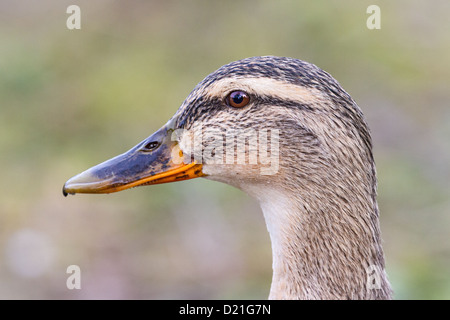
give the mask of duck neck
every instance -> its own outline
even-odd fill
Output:
[[[269,299],[390,299],[391,291],[384,269],[384,259],[381,244],[378,222],[378,209],[375,201],[371,206],[363,203],[364,201],[357,197],[350,199],[337,198],[336,194],[326,196],[321,199],[303,199],[298,196],[271,190],[269,197],[259,198],[272,243],[273,259],[273,277]]]

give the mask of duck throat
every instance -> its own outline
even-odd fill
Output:
[[[302,199],[298,196],[273,190],[259,198],[271,239],[273,256],[273,277],[269,299],[390,299],[391,291],[384,268],[384,260],[378,222],[378,210],[375,203],[373,208],[361,203],[353,203],[354,210],[349,211],[349,207],[333,205],[344,201],[337,202],[330,198],[316,199]],[[348,203],[356,199],[347,199]]]

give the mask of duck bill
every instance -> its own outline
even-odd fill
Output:
[[[203,176],[202,169],[202,165],[194,162],[186,163],[185,158],[176,141],[172,141],[171,137],[173,131],[168,124],[140,143],[125,153],[95,166],[73,177],[66,182],[63,188],[63,195],[82,193],[112,193],[139,186],[166,183],[185,180]]]

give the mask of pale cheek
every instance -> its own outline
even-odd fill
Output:
[[[204,173],[210,176],[217,177],[226,175],[226,173],[223,168],[223,167],[216,165],[207,164],[203,164],[202,171]]]
[[[201,159],[200,152],[194,136],[194,130],[179,130],[177,137],[178,145],[183,154],[185,164],[186,163],[190,163],[194,159],[197,163],[201,163],[200,159]]]
[[[188,134],[184,134],[178,139],[180,149],[186,157],[191,153],[191,144],[192,146],[191,140]]]
[[[205,178],[227,184],[245,191],[244,187],[248,182],[248,178],[242,175],[237,172],[234,172],[225,166],[221,165],[213,165],[203,164],[202,171],[205,175]]]

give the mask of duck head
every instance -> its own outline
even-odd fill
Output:
[[[139,186],[178,181],[201,177],[219,181],[238,187],[257,199],[262,208],[272,243],[274,269],[270,298],[297,299],[384,299],[390,297],[391,291],[384,269],[384,259],[381,243],[376,195],[376,178],[370,134],[362,113],[357,105],[332,76],[314,65],[297,59],[268,56],[249,58],[227,64],[209,75],[195,87],[172,118],[158,131],[125,153],[91,168],[68,180],[63,187],[63,195],[79,193],[109,193]],[[367,275],[370,270],[379,270],[380,287],[375,290],[367,289]]]
[[[179,181],[200,177],[204,177],[233,185],[253,194],[253,186],[287,187],[290,181],[298,184],[298,178],[306,177],[311,181],[317,172],[317,166],[326,162],[328,157],[327,140],[334,137],[325,135],[337,127],[347,130],[348,134],[362,140],[369,133],[352,130],[356,125],[365,130],[359,109],[350,97],[329,74],[309,63],[295,59],[268,56],[248,58],[225,65],[209,75],[195,87],[172,118],[159,130],[126,152],[91,168],[69,179],[63,187],[63,195],[81,193],[111,193],[139,186]]]

